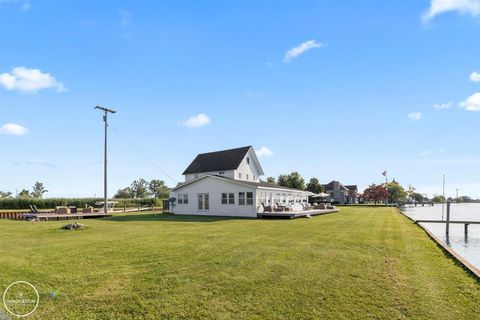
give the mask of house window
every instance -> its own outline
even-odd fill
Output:
[[[188,204],[188,194],[178,194],[178,204]]]
[[[219,174],[220,175],[224,175],[226,173],[224,171],[220,171]]]
[[[247,192],[246,195],[246,204],[249,205],[253,205],[253,192]]]
[[[222,196],[221,203],[225,205],[233,205],[235,204],[234,193],[222,193]]]
[[[239,195],[239,205],[253,205],[253,192],[240,192]]]
[[[239,196],[238,205],[242,205],[244,206],[246,202],[245,197],[245,192],[239,192]]]
[[[249,180],[249,174],[246,174],[246,180]]]
[[[209,209],[209,194],[198,194],[198,210],[203,211],[208,211]]]
[[[250,160],[248,156],[247,159],[247,164],[250,164]]]
[[[242,179],[242,173],[238,173],[238,179]]]

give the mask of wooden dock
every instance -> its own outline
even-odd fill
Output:
[[[304,218],[309,218],[313,216],[326,214],[338,212],[340,210],[338,209],[329,209],[325,210],[313,210],[294,212],[269,212],[257,213],[258,218],[262,219],[265,218],[291,219]]]
[[[31,219],[43,221],[60,220],[72,220],[70,219],[76,220],[80,219],[99,218],[108,217],[113,215],[108,213],[107,214],[103,213],[80,213],[64,214],[46,213],[42,213],[34,214],[28,213],[30,214],[23,214],[23,220],[29,220]]]
[[[458,221],[452,220],[448,222],[451,224],[480,224],[480,221]],[[416,223],[447,223],[447,221],[441,220],[415,220]]]

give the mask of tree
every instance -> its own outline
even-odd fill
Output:
[[[30,192],[28,190],[24,189],[18,194],[18,198],[31,198]]]
[[[325,191],[325,190],[324,186],[320,184],[319,180],[316,178],[311,178],[309,182],[306,186],[306,190],[317,194]]]
[[[276,183],[276,181],[274,177],[268,177],[266,181],[269,183]]]
[[[277,184],[280,186],[288,187],[288,176],[286,175],[279,175],[278,179],[277,180]]]
[[[305,181],[303,177],[297,172],[292,172],[288,177],[288,187],[301,190],[305,190]]]
[[[305,182],[302,176],[297,172],[292,172],[291,174],[287,175],[280,175],[278,178],[278,184],[285,187],[303,190],[305,189]]]
[[[432,198],[432,202],[437,203],[444,203],[446,200],[444,196],[440,195],[436,195]]]
[[[31,196],[34,198],[38,198],[38,199],[42,198],[44,193],[48,192],[48,190],[46,190],[43,184],[43,183],[37,181],[36,183],[35,181],[34,187],[33,185]]]
[[[398,182],[394,181],[389,183],[388,184],[388,199],[389,203],[397,203],[405,200],[407,196],[407,192],[404,189]]]
[[[368,188],[364,190],[363,197],[366,201],[374,201],[375,205],[376,205],[378,201],[385,201],[387,198],[387,192],[386,188],[382,185],[371,184]]]
[[[114,196],[114,198],[118,198],[125,199],[133,198],[134,197],[132,189],[129,187],[125,187],[127,188],[119,189],[117,192]]]
[[[12,193],[7,191],[7,192],[0,191],[0,198],[10,198],[12,197]]]
[[[414,194],[413,192],[411,196],[415,201],[416,202],[423,202],[424,200],[424,196],[422,194],[414,192]]]
[[[168,198],[169,194],[169,188],[164,184],[166,183],[162,180],[158,180],[154,179],[155,180],[151,180],[148,186],[151,195],[152,195],[156,198]]]
[[[144,178],[133,181],[131,185],[132,194],[134,198],[146,198],[150,195],[149,194],[148,190],[149,184]]]

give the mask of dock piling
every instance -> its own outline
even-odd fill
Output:
[[[446,222],[446,234],[448,237],[449,233],[450,219],[450,203],[451,205],[450,201],[447,201],[447,205]]]

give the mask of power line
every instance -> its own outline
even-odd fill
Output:
[[[148,161],[157,169],[163,174],[171,180],[176,184],[179,182],[174,179],[163,170],[152,160],[141,151],[127,139],[120,134],[116,129],[117,128],[112,128],[113,132],[115,133],[128,144],[138,153],[142,156]]]

